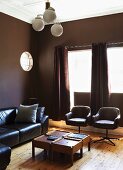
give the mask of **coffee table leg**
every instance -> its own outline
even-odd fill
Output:
[[[90,151],[91,145],[91,138],[90,141],[88,143],[88,151]]]
[[[73,166],[73,154],[71,154],[71,166]]]
[[[35,148],[32,144],[32,158],[35,158]]]
[[[83,148],[81,148],[80,151],[80,158],[84,157],[83,156]]]
[[[51,160],[52,162],[53,158],[53,152],[50,147],[49,152],[49,160]]]
[[[80,150],[80,158],[84,157],[83,156],[83,143],[82,141],[82,146]]]
[[[47,151],[48,150],[44,149],[44,156],[43,154],[45,160],[47,157]]]
[[[50,155],[48,156],[50,156],[49,158],[52,162],[53,160],[53,152],[54,151],[50,150]]]
[[[90,151],[90,141],[88,144],[88,151]]]

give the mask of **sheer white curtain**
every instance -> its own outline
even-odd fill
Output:
[[[109,75],[109,85],[110,93],[123,93],[123,47],[109,47],[111,48],[107,48],[108,65]]]
[[[71,109],[74,105],[74,92],[90,92],[91,90],[91,71],[92,51],[91,49],[88,49],[84,50],[80,50],[72,51],[68,51],[68,65],[69,73],[70,89],[70,103]]]

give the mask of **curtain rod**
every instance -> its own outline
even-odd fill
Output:
[[[123,45],[123,42],[107,42],[107,45]]]
[[[91,45],[87,44],[89,45],[81,45],[69,46],[64,46],[69,49],[73,49],[76,48],[74,49],[85,48],[91,48],[92,45],[90,44]]]
[[[64,46],[69,49],[72,49],[77,48],[75,49],[80,48],[91,48],[92,46],[92,44],[86,44],[88,45],[84,44],[83,45],[79,45],[71,46]],[[109,45],[123,45],[123,44],[122,40],[121,42],[107,42],[106,41],[107,45],[111,46]],[[97,42],[100,43],[102,42]],[[104,42],[103,41],[103,43],[104,43]]]

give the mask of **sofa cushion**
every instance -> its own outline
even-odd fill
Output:
[[[7,125],[6,128],[18,130],[19,132],[19,143],[21,143],[28,140],[32,139],[37,136],[41,135],[41,124],[39,123],[31,124],[33,123],[14,123],[16,124]]]
[[[10,129],[6,128],[8,127],[0,127],[0,143],[1,143],[5,144],[11,147],[18,144],[19,142],[19,131],[18,130]]]
[[[36,116],[38,105],[39,104],[35,104],[33,105],[27,106],[21,105],[19,106],[17,115],[15,121],[16,122],[21,123],[25,123],[23,122],[28,123],[36,123]]]

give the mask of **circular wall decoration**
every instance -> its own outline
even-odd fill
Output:
[[[23,70],[26,71],[30,71],[32,69],[33,65],[33,59],[30,53],[28,52],[23,52],[20,58],[20,64]]]

